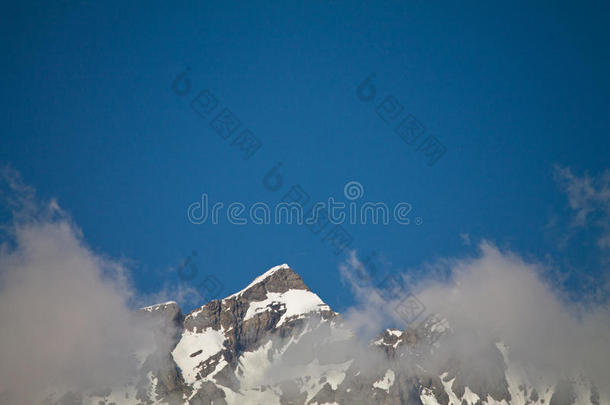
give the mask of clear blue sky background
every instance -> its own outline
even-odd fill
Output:
[[[553,179],[553,165],[568,166],[576,172],[601,173],[608,165],[610,47],[607,3],[514,2],[494,5],[471,1],[434,3],[419,1],[360,2],[313,0],[298,2],[192,2],[188,5],[149,2],[126,6],[123,2],[77,3],[22,3],[4,7],[2,19],[1,107],[2,121],[0,160],[13,166],[45,198],[57,197],[60,205],[71,214],[95,252],[134,260],[134,283],[140,292],[149,293],[178,280],[173,268],[195,249],[200,276],[213,273],[225,285],[224,295],[234,292],[270,266],[286,262],[303,276],[307,284],[337,311],[351,304],[350,294],[341,283],[336,266],[344,259],[305,228],[294,225],[193,225],[186,220],[186,207],[206,192],[213,202],[276,203],[292,184],[300,184],[316,201],[332,196],[343,201],[343,184],[354,179],[364,185],[366,199],[391,204],[407,200],[423,225],[346,225],[362,256],[375,249],[394,270],[415,267],[438,258],[466,255],[475,247],[465,246],[459,235],[467,232],[475,243],[484,237],[527,256],[543,258],[546,253],[563,257],[569,265],[590,261],[586,248],[560,252],[547,226],[551,217],[566,218],[566,200]],[[247,161],[189,107],[190,99],[207,87],[264,143],[255,156]],[[375,112],[376,105],[387,95],[394,95],[448,150],[435,166],[427,166],[424,156],[405,144]],[[356,87],[370,72],[376,72],[377,99],[367,104],[356,97]],[[274,193],[262,187],[264,174],[281,160],[284,189]],[[183,98],[171,91],[172,80],[189,66],[192,92]]]

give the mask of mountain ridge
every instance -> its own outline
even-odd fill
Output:
[[[490,361],[480,373],[481,365],[450,358],[436,367],[431,360],[436,353],[442,352],[444,338],[451,335],[452,330],[447,320],[437,315],[430,315],[416,327],[382,330],[371,342],[362,342],[342,317],[323,302],[286,263],[271,268],[256,278],[243,289],[222,299],[212,300],[184,315],[174,300],[142,308],[138,312],[141,316],[155,320],[161,331],[156,350],[142,357],[140,377],[120,389],[81,397],[82,403],[101,405],[122,404],[249,404],[256,405],[279,404],[319,405],[324,404],[374,404],[461,405],[490,404],[543,405],[600,404],[599,394],[586,382],[564,382],[559,386],[528,384],[510,369],[509,349],[500,343],[488,344]]]

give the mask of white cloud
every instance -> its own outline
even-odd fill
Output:
[[[575,175],[570,168],[555,166],[555,177],[562,191],[567,195],[569,206],[574,212],[574,217],[572,223],[574,226],[583,227],[593,226],[600,232],[598,237],[597,244],[600,249],[606,249],[610,248],[610,170],[606,169],[602,174],[592,177],[586,173],[581,176]]]
[[[471,245],[471,241],[470,236],[468,233],[460,233],[460,235],[459,235],[464,245],[469,246]]]
[[[125,382],[136,371],[135,349],[153,345],[151,330],[136,319],[128,303],[134,294],[127,281],[126,270],[122,264],[96,255],[83,241],[82,234],[61,211],[56,201],[42,205],[36,204],[33,190],[23,185],[16,173],[4,171],[14,222],[5,228],[6,238],[0,248],[0,367],[0,393],[8,394],[11,403],[33,403],[42,397],[54,392],[60,395],[68,390],[91,390]]]
[[[453,332],[452,337],[443,341],[443,349],[433,363],[439,366],[452,357],[481,361],[487,360],[489,343],[501,340],[510,347],[513,359],[527,366],[532,372],[554,379],[584,375],[597,384],[598,389],[607,390],[607,383],[610,379],[610,352],[607,348],[610,341],[610,309],[608,304],[597,305],[568,301],[544,279],[543,274],[549,273],[542,265],[525,261],[514,253],[501,251],[491,244],[484,241],[475,257],[443,260],[429,266],[430,274],[415,284],[403,273],[399,279],[410,282],[403,288],[412,290],[429,312],[440,314],[448,320]],[[359,304],[346,313],[347,322],[372,329],[387,325],[388,320],[394,320],[397,327],[405,328],[393,311],[395,301],[387,301],[384,305],[379,302],[379,290],[371,284],[361,285],[353,277],[353,269],[361,265],[354,254],[340,269],[345,280],[352,286]],[[472,364],[473,373],[478,368]],[[444,277],[447,269],[450,277]]]

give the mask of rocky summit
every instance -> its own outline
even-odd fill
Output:
[[[489,342],[484,360],[434,355],[443,352],[443,340],[453,332],[448,321],[436,315],[429,316],[417,325],[404,330],[386,329],[370,342],[362,343],[346,321],[310,290],[299,275],[285,264],[272,268],[254,280],[244,289],[221,300],[211,301],[184,316],[175,301],[142,308],[137,315],[152,322],[158,331],[155,348],[138,354],[140,373],[122,386],[86,393],[68,393],[52,403],[109,405],[114,404],[249,404],[256,405],[389,404],[448,405],[499,404],[548,405],[588,404],[597,405],[601,403],[595,387],[579,378],[559,382],[529,381],[510,360],[510,349],[499,342]]]

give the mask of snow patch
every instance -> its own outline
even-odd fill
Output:
[[[238,296],[253,286],[263,281],[272,275],[279,270],[284,269],[289,269],[290,267],[285,263],[278,266],[273,267],[252,281],[248,286],[236,293],[227,297],[222,301]]]
[[[394,336],[401,337],[403,335],[403,331],[396,329],[387,329],[388,333]]]
[[[435,398],[434,394],[432,390],[426,387],[423,387],[420,395],[420,399],[423,405],[440,405],[436,398]]]
[[[378,388],[384,390],[389,393],[389,390],[391,386],[392,386],[394,382],[395,376],[394,372],[390,369],[388,369],[382,379],[377,381],[373,384],[373,387]]]
[[[188,383],[195,383],[198,372],[197,366],[211,356],[222,350],[225,339],[224,331],[222,329],[217,331],[211,328],[208,328],[199,333],[195,333],[190,331],[185,331],[176,347],[172,352],[172,356],[177,365],[181,369],[184,380]],[[201,352],[191,357],[194,353]]]
[[[464,399],[469,405],[473,405],[474,404],[479,400],[479,396],[475,393],[472,392],[469,387],[465,387],[465,391],[463,397],[462,396],[463,403]]]
[[[274,303],[283,304],[286,310],[276,326],[280,326],[289,318],[317,311],[326,311],[331,309],[314,293],[309,291],[292,289],[282,293],[267,293],[265,300],[261,301],[252,302],[248,308],[244,320],[245,321],[266,310],[266,308]]]
[[[166,302],[149,306],[140,309],[148,312],[157,311],[163,309],[167,306],[172,305],[176,305],[177,307],[177,303],[174,301],[168,301]]]
[[[246,352],[239,358],[236,375],[237,375],[241,386],[245,388],[252,388],[257,387],[264,383],[264,378],[266,370],[269,368],[270,364],[268,353],[272,346],[272,342],[270,339],[266,344],[251,352]]]

